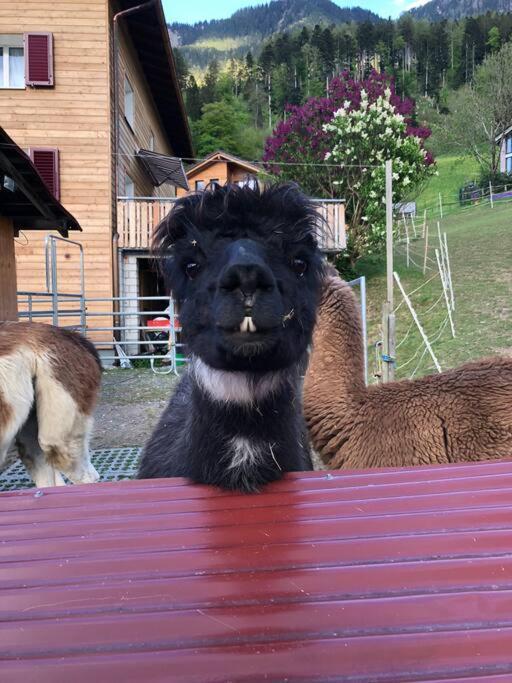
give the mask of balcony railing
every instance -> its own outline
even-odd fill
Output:
[[[176,200],[171,197],[166,199],[143,197],[135,198],[118,198],[117,214],[119,241],[119,247],[127,249],[148,249],[151,244],[153,233],[155,228],[171,209]],[[320,228],[318,239],[320,248],[326,252],[338,252],[344,249],[346,244],[345,206],[342,200],[314,200],[320,214],[324,220]]]

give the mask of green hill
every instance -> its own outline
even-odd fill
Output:
[[[512,243],[512,202],[508,201],[491,208],[489,204],[460,210],[449,215],[441,221],[441,229],[447,233],[456,306],[455,311],[456,338],[452,338],[447,327],[433,348],[443,369],[456,366],[466,361],[499,353],[512,354],[512,288],[511,265]],[[409,377],[420,360],[421,352],[414,356],[421,345],[421,339],[406,308],[403,304],[397,311],[396,338],[398,343],[402,342],[397,351],[397,378]],[[385,264],[382,259],[378,264],[361,263],[361,274],[366,274],[368,279],[369,328],[369,342],[373,343],[380,338],[381,305],[385,298]],[[442,291],[439,278],[435,278],[412,297],[430,338],[434,337],[446,318],[446,307],[441,303],[434,306]],[[409,269],[405,263],[405,246],[397,245],[395,252],[395,269],[399,273],[406,292],[411,292],[420,286],[435,273],[434,262],[426,277],[413,263]],[[421,266],[424,242],[411,240],[411,257]],[[420,376],[434,371],[431,360],[425,355],[415,376]],[[431,246],[436,238],[436,220],[429,222]],[[396,305],[402,299],[395,288]],[[372,349],[370,358],[375,357]]]

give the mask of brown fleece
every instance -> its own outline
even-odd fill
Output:
[[[25,322],[8,322],[0,324],[0,356],[8,355],[24,346],[29,348],[37,358],[47,357],[52,367],[52,375],[71,395],[81,412],[87,415],[91,414],[95,405],[101,378],[101,365],[96,351],[91,343],[76,333],[46,324]]]
[[[313,340],[313,349],[304,385],[304,409],[313,445],[331,469],[422,465],[512,457],[512,359],[497,357],[479,360],[442,373],[421,378],[365,387],[362,330],[358,304],[350,287],[337,277],[329,275],[326,279]]]

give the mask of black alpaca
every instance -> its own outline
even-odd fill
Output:
[[[262,190],[235,186],[217,187],[181,198],[156,231],[154,247],[163,260],[167,284],[180,303],[180,320],[190,356],[190,365],[142,454],[139,478],[185,476],[196,482],[218,485],[224,488],[252,492],[286,472],[313,469],[303,414],[300,383],[306,367],[307,350],[311,341],[321,281],[322,260],[314,237],[319,218],[314,206],[293,185],[278,185]]]

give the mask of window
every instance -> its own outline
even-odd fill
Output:
[[[201,191],[205,189],[205,181],[201,180],[196,180],[195,183],[195,190],[197,191]]]
[[[508,174],[512,174],[512,135],[507,137],[505,141],[505,172]]]
[[[219,179],[217,178],[212,178],[210,181],[210,183],[213,187],[214,185],[219,186],[220,184]]]
[[[60,200],[60,184],[59,161],[59,153],[57,148],[29,148],[29,155],[39,174],[49,189],[56,198]]]
[[[133,179],[126,173],[125,175],[124,190],[124,196],[127,197],[134,197],[135,195],[135,187]]]
[[[153,132],[150,132],[149,143],[148,148],[150,151],[154,151],[155,143],[154,135]]]
[[[53,34],[49,33],[38,32],[24,34],[25,68],[25,84],[32,87],[46,87],[54,85],[53,61]]]
[[[134,103],[134,92],[131,84],[128,78],[125,76],[124,89],[124,114],[127,121],[132,129],[134,128],[134,114],[135,110]]]
[[[23,43],[23,35],[5,35],[0,35],[0,88],[25,88],[25,65]]]
[[[257,182],[256,178],[251,176],[248,176],[243,180],[236,181],[236,184],[240,187],[248,187],[252,189],[256,189],[257,187]]]

